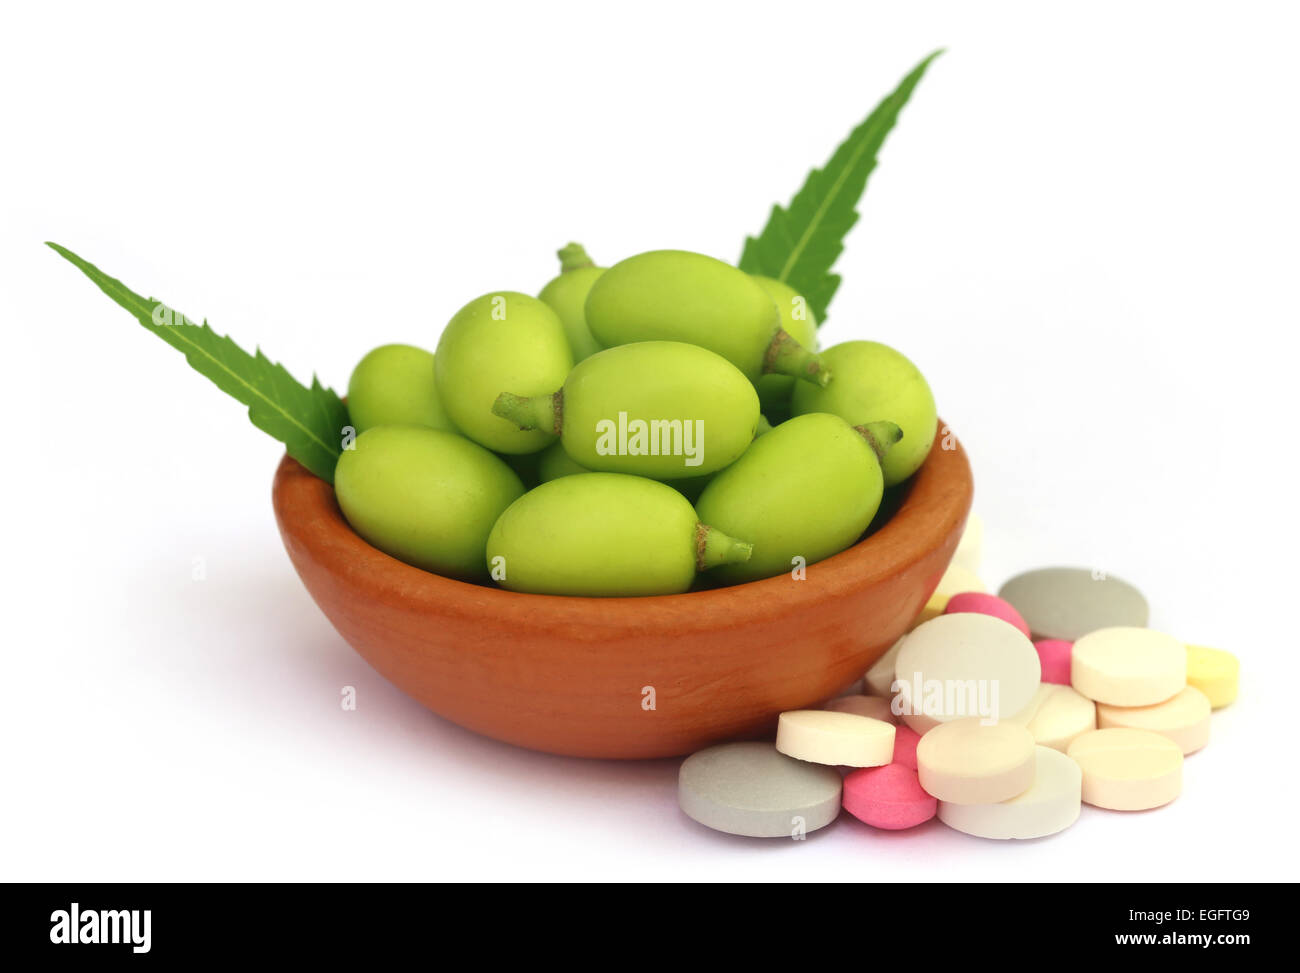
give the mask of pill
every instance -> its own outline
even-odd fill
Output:
[[[1149,730],[1167,737],[1179,746],[1184,755],[1190,754],[1204,747],[1209,742],[1211,706],[1209,698],[1199,689],[1189,686],[1164,702],[1142,707],[1119,707],[1102,704],[1097,705],[1097,726],[1101,728],[1120,727]]]
[[[1169,635],[1145,628],[1115,627],[1093,632],[1077,640],[1073,645],[1071,663],[1071,685],[1082,694],[1098,702],[1118,706],[1144,706],[1161,702],[1175,695],[1186,685],[1187,654],[1185,645]]]
[[[1097,707],[1094,702],[1068,686],[1043,682],[1028,706],[1009,719],[1027,728],[1034,737],[1036,743],[1064,753],[1075,738],[1097,728]]]
[[[1073,645],[1071,641],[1056,639],[1042,639],[1034,642],[1035,647],[1039,655],[1043,682],[1070,685],[1071,658]]]
[[[1028,637],[1003,620],[985,614],[961,613],[937,617],[908,634],[896,658],[896,680],[902,713],[908,725],[923,733],[929,728],[924,722],[907,719],[908,714],[923,716],[940,723],[972,716],[995,720],[1019,712],[1030,702],[1040,682],[1039,657]]]
[[[742,742],[718,745],[693,754],[684,761],[679,771],[679,804],[686,815],[709,828],[726,833],[754,837],[788,837],[816,830],[830,824],[840,812],[842,787],[841,776],[835,768],[802,762],[778,753],[768,742]]]
[[[822,707],[823,710],[848,713],[891,723],[895,722],[897,718],[892,712],[889,699],[877,696],[853,695],[845,695],[831,700]]]
[[[871,695],[889,697],[893,695],[892,685],[895,679],[895,661],[905,636],[896,641],[885,653],[882,657],[869,668],[864,677],[866,692]]]
[[[945,614],[964,613],[977,613],[999,618],[1017,628],[1028,638],[1030,634],[1029,627],[1016,609],[1007,602],[997,596],[981,592],[962,592],[951,596],[944,609]]]
[[[974,574],[978,574],[983,546],[984,526],[982,519],[976,514],[972,512],[969,516],[951,563],[957,565]]]
[[[1143,810],[1167,804],[1179,795],[1182,785],[1183,755],[1178,745],[1168,738],[1148,730],[1123,728],[1097,729],[1080,736],[1068,747],[1068,756],[1080,765],[1083,775],[1082,799],[1085,803],[1113,810]]]
[[[1238,691],[1239,663],[1235,656],[1225,650],[1187,644],[1187,683],[1203,692],[1208,698],[1212,708],[1217,709],[1232,703],[1236,699]]]
[[[775,746],[778,751],[796,759],[833,766],[867,767],[884,765],[892,761],[895,731],[892,723],[850,713],[821,710],[799,710],[780,713]]]
[[[843,806],[846,811],[868,825],[886,830],[901,830],[917,826],[935,817],[938,801],[922,789],[916,771],[896,763],[878,767],[858,769],[848,774],[843,781]]]
[[[954,829],[974,836],[993,839],[1033,839],[1057,833],[1072,825],[1078,818],[1081,810],[1082,770],[1076,762],[1058,750],[1039,745],[1035,751],[1034,782],[1021,794],[1002,802],[986,804],[957,804],[941,801],[936,812],[939,819]],[[848,800],[846,779],[845,786],[845,805]]]
[[[905,724],[896,727],[895,741],[892,762],[905,766],[914,771],[918,770],[917,757],[917,746],[922,738],[920,733]]]
[[[1015,607],[1024,618],[1036,638],[1073,640],[1098,629],[1121,626],[1141,627],[1147,625],[1149,610],[1145,599],[1132,584],[1099,572],[1080,568],[1045,568],[1020,574],[1007,581],[997,594]]]
[[[975,718],[940,724],[921,737],[917,750],[919,780],[924,789],[939,800],[957,804],[986,804],[1000,802],[1019,795],[1030,787],[1034,779],[1036,746],[1033,737],[1025,727],[1008,721],[985,725]]]
[[[943,613],[948,601],[952,595],[964,592],[986,592],[986,587],[974,572],[959,564],[950,563],[924,608],[913,624],[914,628]]]

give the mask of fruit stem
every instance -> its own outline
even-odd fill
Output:
[[[571,242],[556,252],[561,262],[561,269],[562,273],[586,267],[594,266],[594,262],[581,244]]]
[[[819,355],[806,349],[795,338],[782,328],[778,328],[765,354],[763,372],[781,374],[809,381],[822,387],[829,385],[832,377],[830,370],[824,365]]]
[[[852,427],[867,441],[876,454],[879,461],[883,463],[885,457],[889,449],[903,438],[903,431],[897,424],[887,421],[878,421]]]
[[[561,390],[552,394],[527,397],[505,392],[501,393],[494,402],[491,411],[496,415],[516,425],[522,430],[543,430],[557,435],[561,433],[563,408],[563,394]]]
[[[696,568],[701,572],[723,564],[745,562],[751,557],[752,545],[729,536],[716,529],[699,523],[696,528]]]

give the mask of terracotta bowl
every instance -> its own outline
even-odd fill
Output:
[[[816,705],[858,678],[910,625],[932,593],[953,554],[969,510],[974,485],[965,451],[949,436],[947,450],[939,440],[886,523],[852,548],[807,568],[805,581],[784,576],[736,586],[668,596],[605,599],[521,594],[447,579],[404,564],[370,546],[348,527],[330,486],[286,456],[274,476],[273,503],[284,546],[311,596],[345,640],[387,679],[431,710],[462,726],[501,741],[556,754],[603,758],[648,758],[686,754],[723,739],[750,737],[769,730],[779,712]]]

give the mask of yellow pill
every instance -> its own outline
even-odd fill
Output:
[[[1187,644],[1187,682],[1201,691],[1208,697],[1212,708],[1217,709],[1232,703],[1237,698],[1238,690],[1239,662],[1235,656],[1225,650]]]

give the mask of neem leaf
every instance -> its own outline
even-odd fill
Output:
[[[284,367],[269,360],[258,348],[251,356],[227,336],[218,335],[205,323],[199,325],[157,301],[143,298],[67,249],[53,242],[47,244],[91,279],[106,295],[133,315],[145,328],[184,353],[189,364],[228,394],[247,406],[251,423],[286,445],[289,455],[317,476],[332,483],[335,466],[341,453],[343,432],[349,421],[346,406],[333,390],[322,386],[314,375],[310,389],[297,382]]]
[[[775,205],[760,236],[747,238],[738,267],[742,270],[783,281],[805,297],[819,325],[825,321],[827,308],[842,278],[830,272],[843,247],[843,240],[858,218],[856,206],[876,165],[878,152],[928,66],[943,50],[937,50],[919,64],[838,147],[823,169],[813,169],[787,209]]]

